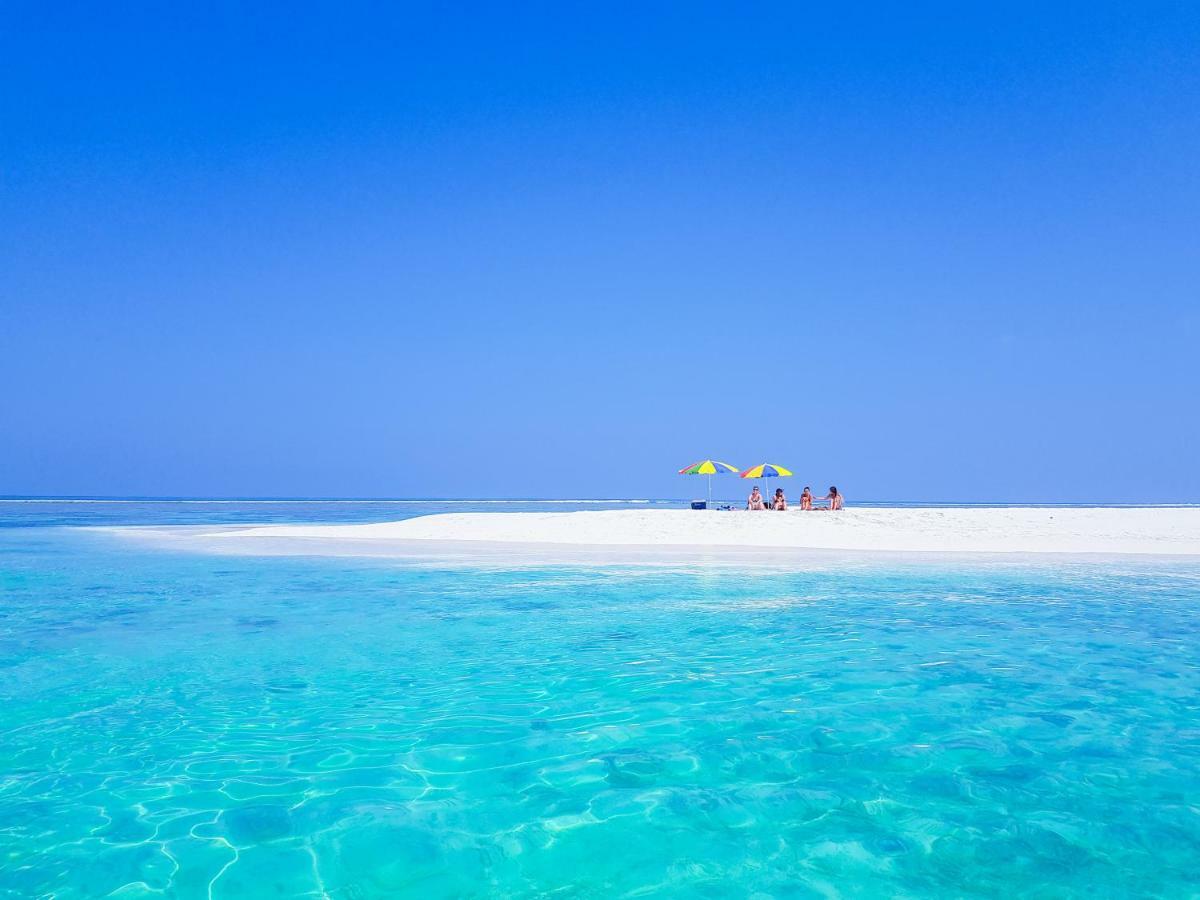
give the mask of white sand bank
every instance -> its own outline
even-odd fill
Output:
[[[838,512],[772,512],[664,510],[596,511],[560,513],[478,513],[430,515],[392,523],[332,526],[267,526],[210,535],[217,540],[251,543],[265,538],[325,542],[385,543],[423,541],[642,547],[719,547],[922,552],[1200,555],[1200,508],[944,508],[934,509],[854,508]]]

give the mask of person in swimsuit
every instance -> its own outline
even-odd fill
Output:
[[[748,500],[747,510],[765,510],[766,507],[758,486],[756,484],[753,488]]]
[[[809,486],[805,486],[800,499],[800,510],[812,510],[813,506],[813,498],[811,490]]]
[[[787,502],[782,488],[777,488],[774,495],[773,508],[775,510],[787,510]]]
[[[820,499],[829,501],[829,506],[825,507],[821,507],[821,509],[834,510],[841,510],[843,507],[844,498],[835,486],[830,486],[828,495]]]

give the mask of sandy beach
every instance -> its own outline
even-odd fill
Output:
[[[1200,555],[1200,507],[1113,508],[862,508],[835,512],[770,512],[663,510],[592,511],[557,513],[476,513],[431,515],[382,524],[256,527],[210,535],[217,540],[249,544],[264,539],[373,544],[380,549],[393,542],[473,542],[580,546],[664,548],[741,548],[921,552]]]

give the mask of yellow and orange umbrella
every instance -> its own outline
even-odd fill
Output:
[[[765,463],[750,468],[742,472],[739,476],[744,479],[748,478],[753,479],[765,479],[771,477],[782,477],[792,476],[792,472],[784,467],[773,464]]]
[[[762,478],[782,476],[792,476],[793,472],[781,466],[765,463],[746,470],[740,473],[740,478]]]

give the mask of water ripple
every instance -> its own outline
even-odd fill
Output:
[[[433,569],[341,560],[221,560],[64,547],[3,555],[0,581],[0,896],[364,897],[729,895],[815,897],[1189,896],[1200,847],[1200,729],[1194,725],[1200,686],[1200,582],[1191,571],[1094,567],[771,573],[769,586],[733,572]]]

